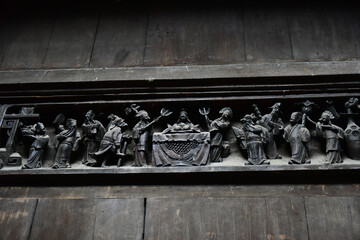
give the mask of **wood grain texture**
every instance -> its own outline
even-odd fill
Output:
[[[86,239],[141,239],[143,228],[144,200],[142,199],[50,199],[46,200],[42,199],[39,202],[34,220],[30,239],[77,239],[75,240]]]
[[[66,12],[60,12],[56,21],[52,34],[46,56],[44,60],[43,68],[72,68],[87,67],[89,64],[98,22],[99,18],[97,13],[80,12],[80,13],[64,11]]]
[[[124,6],[113,9],[106,9],[101,15],[101,17],[91,60],[91,66],[96,67],[116,67],[135,66],[142,65],[144,52],[147,22],[147,12],[143,10],[134,11]]]
[[[243,27],[241,10],[236,8],[230,9],[225,9],[221,8],[215,9],[200,9],[194,8],[186,10],[181,5],[170,9],[161,9],[154,10],[150,13],[144,64],[147,65],[167,65],[188,64],[231,63],[244,61]]]
[[[14,19],[12,23],[6,26],[7,30],[5,31],[7,44],[5,53],[3,55],[3,60],[1,65],[1,69],[22,69],[41,68],[42,66],[43,60],[46,54],[47,48],[49,42],[54,21],[53,17],[49,15],[40,13],[32,15],[22,14],[18,18]]]
[[[289,60],[293,59],[290,39],[285,11],[282,7],[270,7],[246,6],[244,10],[244,29],[245,37],[246,59],[249,62],[258,61]]]
[[[7,239],[28,239],[34,213],[35,213],[36,204],[37,200],[23,200],[17,199],[12,200],[0,200],[0,239],[6,240]]]
[[[360,24],[359,9],[356,5],[352,8],[344,5],[336,8],[327,7],[327,8],[320,7],[314,8],[294,6],[288,10],[289,28],[293,47],[294,57],[297,61],[322,60],[333,60],[356,59],[360,57],[360,45],[359,41],[360,33]]]
[[[93,239],[103,240],[132,239],[142,239],[144,214],[144,199],[102,199],[97,201],[96,208],[96,218],[95,222]]]
[[[352,240],[360,239],[360,197],[328,197],[324,198],[318,197],[306,197],[305,201],[309,232],[310,239],[343,239]]]
[[[147,200],[147,204],[145,236],[146,239],[296,239],[307,239],[307,235],[306,220],[304,210],[303,198],[261,198],[257,197],[223,198],[181,198],[155,199],[151,198]]]

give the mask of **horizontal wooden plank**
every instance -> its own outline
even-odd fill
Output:
[[[277,63],[258,63],[240,64],[212,65],[194,66],[196,65],[182,66],[160,67],[140,67],[114,68],[64,69],[36,70],[0,71],[0,84],[16,84],[20,83],[25,84],[33,83],[90,82],[117,81],[128,81],[145,80],[151,82],[158,80],[170,80],[197,79],[237,78],[270,77],[278,77],[326,75],[360,74],[360,61],[330,61],[328,62],[299,62]]]
[[[10,199],[14,198],[27,199],[73,199],[104,198],[112,199],[121,198],[165,198],[174,197],[178,198],[201,197],[261,197],[270,196],[274,197],[279,196],[347,196],[360,196],[360,184],[295,184],[286,184],[276,185],[238,185],[234,184],[230,185],[177,185],[173,186],[165,185],[128,185],[118,186],[114,185],[96,186],[74,186],[68,187],[64,186],[38,187],[0,187],[0,199]]]

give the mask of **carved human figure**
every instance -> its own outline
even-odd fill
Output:
[[[308,129],[302,124],[301,125],[302,119],[302,113],[298,112],[295,112],[291,114],[290,120],[290,124],[284,130],[284,134],[283,136],[286,141],[290,143],[291,151],[291,159],[288,164],[299,164],[310,163],[310,160],[308,160],[308,155],[306,147],[306,143],[310,142],[310,133]]]
[[[353,108],[360,108],[359,99],[357,98],[351,98],[345,103],[345,107],[347,111],[348,112],[343,115],[346,115],[348,119],[348,123],[346,128],[345,131],[345,138],[347,147],[347,151],[348,155],[351,159],[360,160],[360,127],[355,123],[355,119],[353,118],[358,114],[354,112],[353,113]]]
[[[267,129],[260,125],[254,123],[254,120],[256,120],[256,116],[253,114],[246,114],[244,118],[240,120],[243,125],[242,129],[237,128],[233,126],[234,133],[237,139],[240,140],[240,145],[242,149],[246,149],[248,154],[248,161],[245,165],[253,165],[270,164],[266,157],[264,150],[264,145],[267,141],[268,133]]]
[[[233,115],[232,108],[226,107],[220,110],[221,117],[214,120],[209,120],[208,115],[209,111],[206,111],[206,109],[200,109],[200,113],[205,116],[205,118],[210,134],[210,162],[221,162],[223,161],[222,157],[227,157],[230,153],[229,149],[230,149],[228,141],[223,140],[226,139],[226,135],[229,129],[230,125],[230,120]]]
[[[96,165],[97,161],[92,157],[90,153],[96,152],[99,149],[100,143],[105,133],[105,129],[102,124],[98,121],[94,119],[95,115],[94,111],[93,110],[89,110],[86,114],[85,116],[85,120],[82,126],[82,134],[81,138],[76,142],[78,142],[82,141],[84,145],[84,151],[82,161],[83,164],[88,166],[92,166]]]
[[[90,154],[95,158],[103,158],[102,165],[100,166],[104,167],[108,165],[110,161],[115,155],[119,157],[125,156],[125,151],[127,150],[122,148],[127,145],[122,144],[124,139],[123,140],[124,134],[123,136],[122,128],[127,126],[123,119],[115,115],[114,114],[114,118],[112,121],[109,125],[109,127],[107,131],[103,137],[100,143],[100,147],[98,151]]]
[[[25,137],[32,139],[32,143],[30,147],[29,153],[29,157],[27,161],[27,163],[22,166],[22,169],[26,169],[41,168],[42,166],[42,162],[43,154],[49,142],[49,137],[46,133],[46,130],[43,124],[44,123],[38,122],[32,126],[26,127],[21,130],[22,136]]]
[[[179,117],[176,123],[172,125],[169,125],[168,123],[168,128],[163,131],[163,133],[173,133],[192,132],[201,132],[198,124],[194,125],[189,119],[187,111],[183,109],[183,110],[180,111]]]
[[[266,128],[269,132],[267,142],[265,145],[265,151],[267,158],[272,159],[280,159],[282,158],[278,151],[274,136],[279,135],[281,130],[283,130],[284,126],[282,119],[279,116],[280,109],[281,105],[281,103],[277,102],[279,103],[275,103],[272,107],[269,107],[273,110],[268,114],[261,116],[259,111],[255,104],[254,106],[256,114],[259,120],[256,122],[260,125]]]
[[[335,118],[331,112],[327,111],[326,111],[324,112],[323,112],[320,119],[319,120],[316,125],[316,129],[317,135],[321,136],[326,139],[326,156],[325,163],[342,163],[343,161],[340,154],[341,148],[339,139],[343,139],[344,137],[344,130],[341,128],[331,123],[331,119]]]
[[[160,120],[161,117],[168,116],[172,113],[166,109],[162,109],[160,113],[160,116],[156,118],[153,121],[149,122],[150,118],[148,112],[144,110],[137,111],[138,106],[137,108],[134,104],[132,108],[136,113],[136,117],[140,118],[139,119],[139,122],[135,125],[132,132],[133,132],[133,137],[135,144],[134,150],[135,160],[133,166],[138,167],[139,167],[143,166],[147,164],[146,155],[146,153],[149,147],[149,141],[150,129],[153,125],[155,123]]]
[[[70,164],[71,154],[72,153],[75,141],[80,137],[79,133],[77,131],[76,123],[77,123],[75,119],[70,119],[70,118],[66,120],[66,128],[57,135],[56,136],[55,149],[57,149],[54,165],[51,167],[55,169],[62,168],[71,168]]]

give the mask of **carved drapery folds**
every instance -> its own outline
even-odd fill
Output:
[[[350,98],[345,104],[345,113],[338,113],[331,100],[320,106],[308,100],[293,104],[291,108],[283,109],[282,103],[276,102],[265,104],[244,105],[239,108],[234,104],[229,107],[220,106],[211,108],[214,112],[198,103],[194,104],[191,111],[171,106],[157,110],[132,104],[123,107],[121,111],[110,112],[88,109],[74,118],[71,112],[57,113],[51,116],[43,116],[44,112],[34,113],[34,107],[20,107],[18,112],[7,111],[11,105],[1,107],[0,167],[22,166],[23,170],[43,167],[56,169],[73,167],[78,168],[135,166],[133,167],[162,167],[177,166],[192,167],[208,165],[229,166],[233,165],[310,164],[318,163],[323,164],[336,164],[343,163],[344,159],[360,160],[360,129],[356,122],[359,107],[358,98]],[[261,110],[271,109],[266,114],[262,114]],[[152,119],[150,115],[155,115],[159,115]],[[165,127],[166,122],[173,122]],[[78,128],[77,121],[81,122]]]

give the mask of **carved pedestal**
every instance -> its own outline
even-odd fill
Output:
[[[153,161],[156,166],[181,166],[202,165],[206,165],[208,161],[210,148],[210,132],[200,132],[198,133],[154,133],[153,138]]]

